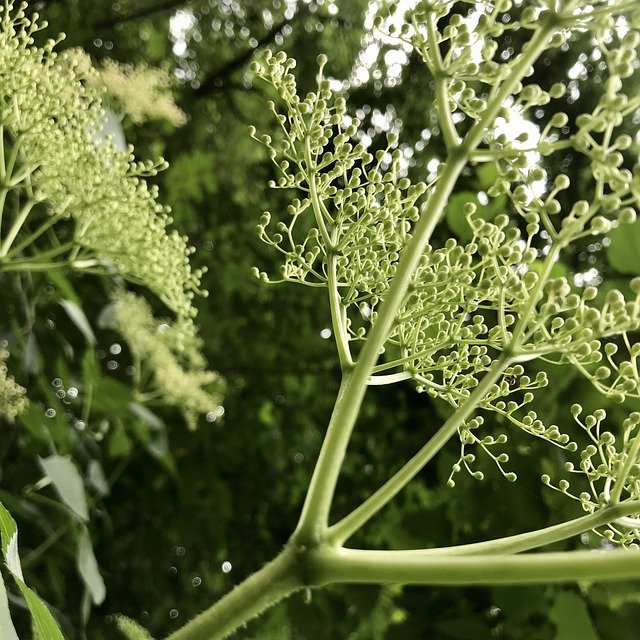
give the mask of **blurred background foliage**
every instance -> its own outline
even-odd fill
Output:
[[[125,0],[114,2],[44,0],[30,3],[50,24],[46,34],[67,33],[59,49],[82,46],[98,67],[107,59],[167,69],[175,78],[174,99],[187,117],[184,124],[156,118],[139,124],[123,118],[123,132],[140,157],[166,157],[171,167],[153,179],[160,186],[161,200],[171,205],[176,224],[197,249],[193,262],[209,269],[203,278],[210,297],[199,301],[198,319],[209,365],[227,380],[224,410],[201,420],[198,431],[188,432],[178,411],[139,405],[131,397],[131,354],[99,320],[109,300],[106,285],[98,277],[45,272],[3,279],[1,333],[9,342],[11,373],[29,390],[30,407],[14,424],[0,423],[0,498],[19,523],[23,561],[29,584],[51,605],[69,640],[117,638],[113,615],[121,612],[148,627],[154,637],[164,637],[273,556],[293,531],[340,379],[332,340],[325,337],[330,321],[324,291],[290,286],[267,287],[249,274],[252,266],[276,273],[278,261],[256,237],[255,225],[262,211],[286,207],[289,195],[266,187],[274,172],[265,150],[246,134],[249,124],[266,134],[277,127],[265,106],[268,88],[254,83],[248,65],[265,47],[284,50],[295,59],[302,92],[315,86],[316,55],[329,54],[328,74],[343,86],[352,112],[364,120],[362,136],[374,149],[386,145],[385,130],[396,130],[413,178],[424,179],[442,156],[430,77],[416,55],[372,29],[373,16],[386,9],[374,0]],[[279,640],[378,639],[631,640],[638,637],[640,583],[505,588],[333,587],[313,594],[311,603],[296,595],[238,633],[237,638]],[[514,433],[508,450],[520,480],[511,485],[487,462],[482,483],[461,475],[454,490],[444,486],[458,449],[456,441],[352,542],[385,548],[425,547],[477,541],[543,527],[577,514],[575,505],[540,485],[540,473],[563,467],[562,451]],[[370,390],[341,477],[332,517],[345,515],[407,460],[438,427],[448,410],[404,384]],[[627,275],[640,273],[638,223],[621,237],[591,239],[564,256],[557,269],[573,278],[577,288],[593,283],[624,289]],[[545,87],[562,80],[569,88],[562,107],[571,119],[591,109],[601,93],[600,64],[589,39],[574,37],[568,50],[543,56],[529,80]],[[570,404],[577,401],[590,411],[603,404],[588,384],[570,369],[548,366],[551,384],[537,399],[535,408],[546,422],[568,423]],[[580,160],[569,152],[548,159],[550,173],[562,171],[571,176],[573,201],[586,174]],[[107,593],[99,606],[100,579],[78,557],[88,529]],[[464,232],[453,201],[433,243]],[[84,488],[89,518],[77,513],[68,499],[68,483]],[[477,193],[488,180],[470,167],[458,188]],[[505,56],[519,50],[524,33],[507,31],[503,41]],[[78,316],[60,301],[73,300],[90,321],[95,340],[79,325]],[[564,550],[601,544],[594,535],[556,545]],[[628,407],[604,406],[619,425]],[[532,124],[543,127],[550,115],[540,107]],[[90,419],[80,420],[88,393],[92,398]],[[61,476],[57,483],[49,470],[57,460]],[[12,607],[19,612],[24,603],[12,595]]]

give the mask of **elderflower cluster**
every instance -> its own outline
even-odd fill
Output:
[[[623,421],[621,433],[617,434],[603,428],[607,413],[600,408],[592,414],[584,416],[582,407],[575,403],[570,410],[574,419],[586,436],[588,443],[581,452],[578,466],[572,462],[565,462],[565,472],[578,477],[585,490],[577,493],[572,488],[572,483],[565,478],[553,483],[548,473],[542,476],[543,483],[579,502],[586,512],[593,513],[609,504],[631,500],[640,501],[640,413],[634,411]],[[610,541],[635,549],[640,548],[640,513],[619,518],[597,533]]]
[[[157,189],[142,178],[155,175],[166,163],[136,162],[131,149],[123,153],[101,140],[98,134],[104,120],[99,91],[95,88],[95,72],[72,63],[70,57],[59,58],[54,50],[55,42],[50,40],[42,47],[33,46],[33,33],[41,27],[25,16],[23,4],[15,11],[10,1],[0,8],[0,73],[3,79],[0,89],[0,126],[4,132],[4,185],[11,192],[5,203],[0,250],[0,268],[13,268],[49,259],[51,264],[98,272],[115,272],[132,281],[149,287],[177,316],[190,317],[196,314],[191,299],[200,289],[201,270],[192,270],[189,257],[193,250],[177,231],[166,229],[171,222],[167,207],[157,203]],[[72,242],[62,239],[49,248],[43,244],[48,229],[58,230],[57,222],[73,220]]]
[[[81,49],[71,49],[63,53],[76,66],[79,72],[85,71],[88,85],[106,93],[105,100],[111,103],[117,112],[127,116],[135,124],[140,124],[150,120],[165,120],[178,128],[186,123],[186,115],[178,106],[171,95],[172,75],[165,69],[151,67],[145,64],[127,64],[109,59],[103,60],[95,71],[91,73],[92,65],[89,55]]]
[[[523,364],[540,356],[551,362],[573,364],[605,395],[617,401],[640,396],[637,360],[640,349],[630,338],[640,327],[640,280],[631,281],[632,299],[613,289],[601,300],[595,287],[574,287],[564,278],[551,278],[552,267],[562,251],[573,242],[634,222],[640,201],[640,163],[628,169],[632,138],[618,130],[640,109],[640,98],[623,93],[625,81],[635,68],[640,24],[640,5],[625,12],[629,31],[621,38],[614,32],[616,6],[604,1],[574,2],[565,10],[562,3],[532,2],[515,16],[511,0],[476,3],[466,15],[451,12],[463,3],[441,0],[421,1],[395,33],[421,55],[433,77],[444,144],[473,164],[491,162],[498,173],[486,196],[508,202],[508,211],[484,221],[472,202],[463,211],[474,237],[464,245],[451,238],[442,246],[426,245],[385,344],[382,361],[373,367],[370,384],[383,384],[411,378],[422,391],[446,401],[455,409],[464,406],[482,380],[501,361],[505,363],[501,376],[475,404],[478,411],[498,414],[522,431],[571,452],[578,449],[578,441],[555,425],[546,425],[530,407],[535,391],[547,385],[546,375],[526,376]],[[271,186],[303,191],[304,199],[294,199],[284,220],[265,213],[258,227],[260,237],[283,255],[282,279],[330,288],[338,294],[347,341],[366,341],[420,215],[419,197],[426,195],[426,210],[446,167],[441,164],[434,182],[412,186],[402,174],[396,136],[390,136],[388,148],[374,155],[355,141],[359,120],[348,117],[344,100],[333,95],[322,76],[326,59],[321,56],[318,89],[303,98],[298,96],[292,61],[282,52],[253,65],[254,73],[272,85],[285,109],[269,103],[282,132],[276,137],[251,135],[268,147],[279,177]],[[546,89],[525,80],[529,72],[523,60],[534,45],[530,42],[519,55],[496,56],[507,30],[530,29],[534,35],[548,49],[562,46],[575,31],[591,30],[609,67],[602,97],[591,113],[577,117],[572,137],[560,137],[569,120],[565,113],[552,111],[537,140],[523,134],[513,141],[496,126],[499,108],[487,113],[489,103],[525,117],[563,97],[567,88],[559,82]],[[504,467],[509,457],[500,449],[508,435],[483,436],[484,415],[475,415],[458,427],[461,451],[450,478],[464,467],[477,478],[471,446],[484,451],[510,481],[517,477]],[[552,177],[534,161],[569,148],[587,157],[592,177],[577,202],[569,199],[570,178],[562,173]],[[406,13],[404,4],[392,3],[391,12]],[[446,26],[440,33],[437,22],[447,14]],[[459,141],[458,122],[468,135]]]
[[[125,338],[133,357],[137,372],[136,379],[142,383],[148,382],[149,388],[140,389],[141,398],[158,397],[166,404],[179,408],[183,414],[189,428],[193,430],[197,427],[198,414],[208,414],[219,415],[225,385],[219,374],[206,370],[206,363],[200,352],[201,342],[192,323],[184,321],[171,325],[156,319],[146,301],[130,292],[120,291],[115,294],[108,324]]]
[[[326,57],[320,56],[319,89],[300,100],[292,70],[296,62],[279,53],[265,56],[265,65],[254,64],[253,71],[275,88],[286,108],[281,114],[273,101],[269,105],[282,129],[282,136],[277,141],[263,135],[259,140],[267,146],[280,176],[271,186],[284,189],[297,188],[309,194],[303,200],[295,199],[288,208],[288,219],[275,221],[275,231],[269,228],[274,222],[269,211],[263,215],[258,228],[259,237],[283,254],[282,279],[314,285],[325,285],[328,278],[326,258],[337,255],[335,279],[339,283],[341,299],[345,306],[368,304],[374,306],[393,276],[400,251],[410,237],[410,230],[418,216],[416,201],[427,190],[424,184],[413,185],[401,175],[400,151],[389,151],[398,142],[391,135],[388,148],[372,156],[361,143],[354,144],[353,139],[360,124],[358,119],[347,117],[345,99],[335,96],[321,76]],[[269,280],[267,274],[256,272],[265,281]]]
[[[27,407],[26,391],[23,387],[16,383],[13,377],[8,374],[5,360],[10,356],[6,348],[7,344],[6,341],[0,341],[0,415],[11,422],[20,413]]]

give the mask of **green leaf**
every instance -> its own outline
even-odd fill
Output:
[[[467,203],[472,203],[476,205],[477,209],[474,215],[474,219],[483,219],[489,221],[505,210],[506,204],[506,195],[490,198],[488,204],[484,205],[479,202],[477,193],[470,191],[462,191],[452,195],[449,199],[445,212],[445,218],[450,229],[462,242],[467,242],[472,239],[473,233],[464,213],[464,208]]]
[[[0,502],[0,533],[2,545],[2,552],[7,566],[10,572],[15,576],[22,578],[22,571],[18,554],[17,531],[17,526],[13,518]]]
[[[622,274],[636,275],[640,274],[640,261],[637,259],[640,254],[640,219],[631,225],[621,225],[617,228],[612,230],[609,234],[610,243],[607,248],[607,254],[610,265]]]
[[[113,378],[107,377],[100,377],[95,385],[93,399],[93,408],[95,411],[102,412],[111,418],[120,417],[128,417],[129,410],[128,406],[131,401],[132,393],[132,388]]]
[[[110,493],[110,488],[102,466],[98,460],[93,459],[89,463],[87,469],[87,484],[93,488],[93,489],[99,497],[104,497]]]
[[[82,478],[76,467],[68,457],[53,455],[47,458],[39,458],[39,462],[44,472],[51,480],[61,500],[84,522],[88,521],[89,517],[87,502]]]
[[[18,552],[17,535],[18,537],[17,526],[14,520],[4,506],[0,502],[0,533],[2,541],[2,549],[6,565],[13,576],[26,602],[32,616],[37,640],[65,640],[51,613],[43,602],[24,582]]]
[[[131,440],[127,434],[121,420],[116,420],[110,431],[107,446],[107,452],[112,457],[125,457],[131,452],[132,446]]]
[[[563,262],[557,261],[552,266],[550,274],[550,278],[557,278],[564,277],[569,279],[570,274],[568,268]],[[541,275],[544,262],[543,260],[536,260],[529,265],[530,270]]]
[[[492,186],[493,186],[499,176],[498,167],[497,163],[491,162],[487,162],[478,166],[476,170],[477,182],[480,188],[486,191]]]
[[[11,619],[7,594],[2,574],[0,572],[0,637],[3,640],[19,640]]]
[[[24,353],[23,362],[24,368],[27,373],[37,375],[42,370],[42,355],[38,345],[34,334],[30,332],[27,336],[24,343]]]
[[[22,413],[18,417],[19,423],[26,428],[32,436],[38,440],[46,441],[50,440],[50,435],[46,425],[42,410],[37,405],[30,403]]]
[[[567,591],[560,591],[556,597],[553,605],[550,611],[550,618],[556,627],[556,633],[555,640],[601,640],[593,625],[592,621],[583,599],[573,592]]]
[[[64,309],[71,320],[84,336],[88,343],[95,344],[96,339],[90,324],[84,312],[80,306],[74,302],[70,300],[63,299],[58,302]]]
[[[51,613],[44,603],[22,580],[15,578],[18,585],[26,601],[34,622],[36,637],[37,640],[65,640],[58,626]]]
[[[77,564],[78,572],[91,595],[94,604],[98,605],[103,602],[106,594],[106,589],[104,581],[100,573],[98,565],[93,549],[89,533],[86,527],[82,527],[82,531],[78,539],[78,547]]]
[[[140,403],[134,401],[129,403],[129,408],[131,412],[152,430],[163,430],[165,426],[163,422],[156,414]]]
[[[95,353],[92,348],[88,348],[85,352],[82,359],[82,368],[84,380],[83,381],[85,386],[95,385],[100,376],[100,367]]]

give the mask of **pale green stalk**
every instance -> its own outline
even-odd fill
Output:
[[[552,544],[559,541],[564,540],[605,525],[621,517],[640,511],[640,501],[627,501],[609,506],[590,514],[562,523],[533,531],[483,542],[440,548],[418,550],[412,551],[417,555],[473,555],[496,554],[514,554]]]
[[[29,214],[37,202],[34,200],[28,200],[21,208],[16,216],[16,217],[5,238],[4,238],[0,247],[0,258],[4,258],[8,253],[16,237],[22,228]]]
[[[64,211],[63,213],[54,214],[36,230],[18,244],[13,246],[6,254],[6,258],[10,259],[13,256],[21,252],[36,240],[57,222],[66,216]]]
[[[293,537],[301,544],[310,545],[319,543],[325,534],[331,502],[348,443],[364,396],[371,371],[379,356],[380,350],[387,339],[414,272],[448,199],[464,164],[460,158],[455,158],[447,164],[425,211],[417,225],[412,239],[402,254],[396,273],[354,368],[343,375],[343,379],[326,435],[311,481],[298,527]]]
[[[281,553],[210,608],[197,616],[183,627],[170,635],[166,640],[219,640],[226,637],[241,625],[296,591],[301,590],[305,584],[298,565],[297,552],[288,546]]]
[[[545,258],[538,281],[530,293],[530,297],[515,326],[510,342],[468,398],[460,406],[433,437],[398,472],[356,509],[329,529],[328,535],[333,544],[342,544],[402,490],[433,457],[457,431],[476,408],[510,363],[517,361],[520,356],[518,351],[520,339],[527,326],[531,314],[535,309],[543,288],[556,261],[561,248],[561,244],[554,244]]]
[[[309,553],[308,570],[315,586],[321,586],[334,583],[380,584],[451,585],[486,585],[509,584],[514,585],[603,580],[637,579],[640,574],[640,554],[623,550],[601,551],[603,550],[538,553],[519,555],[468,555],[458,556],[436,555],[417,557],[412,551],[393,551],[338,549],[323,546]]]
[[[369,498],[347,516],[328,529],[327,538],[333,545],[340,545],[346,540],[404,488],[452,437],[476,408],[478,404],[486,395],[491,387],[502,374],[509,363],[508,358],[503,355],[495,361],[490,369],[465,401],[442,426],[430,440],[393,476]]]

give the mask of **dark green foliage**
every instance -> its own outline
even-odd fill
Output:
[[[202,281],[210,296],[196,303],[206,359],[227,381],[224,415],[188,433],[178,411],[164,408],[140,410],[131,397],[129,352],[108,353],[119,338],[99,322],[109,298],[109,286],[98,277],[51,273],[3,277],[0,337],[9,340],[11,372],[29,391],[32,404],[15,424],[0,423],[0,498],[18,522],[26,581],[50,604],[68,640],[111,640],[119,637],[114,616],[121,613],[142,624],[157,638],[170,633],[272,557],[283,546],[296,522],[340,379],[332,341],[319,336],[330,324],[324,292],[300,287],[268,287],[250,275],[252,266],[274,273],[279,262],[257,239],[254,226],[263,210],[282,211],[291,195],[266,188],[274,173],[266,151],[249,138],[247,126],[278,134],[264,103],[269,89],[250,80],[253,44],[283,49],[298,62],[301,92],[314,88],[317,53],[329,54],[328,75],[347,78],[360,51],[368,2],[361,0],[329,2],[302,2],[295,16],[285,16],[285,1],[208,2],[46,0],[31,3],[50,22],[49,35],[62,30],[68,35],[60,47],[83,46],[93,57],[179,68],[182,75],[174,96],[190,120],[179,130],[162,121],[124,128],[140,157],[164,155],[171,167],[152,179],[160,186],[161,201],[171,204],[176,224],[196,248],[194,265],[209,267]],[[310,604],[297,594],[236,635],[248,640],[384,640],[491,640],[635,640],[640,616],[639,584],[543,587],[445,589],[343,586],[312,593]],[[562,470],[564,451],[514,432],[507,447],[520,481],[511,486],[488,461],[479,461],[484,483],[460,474],[453,490],[445,484],[458,453],[456,441],[353,541],[360,547],[408,548],[473,542],[547,526],[579,512],[577,506],[539,484],[540,473]],[[332,519],[340,519],[392,475],[439,427],[449,408],[405,386],[376,389],[366,400],[338,486]],[[414,148],[409,175],[423,180],[430,160],[443,154],[436,146],[413,146],[434,128],[431,77],[412,55],[395,87],[373,80],[374,71],[386,74],[384,42],[370,81],[349,89],[351,110],[363,109],[365,127],[374,111],[392,105],[401,124],[400,142]],[[88,527],[106,587],[106,599],[96,607],[75,567],[79,541],[85,529],[54,487],[39,487],[42,472],[37,457],[67,456],[84,479],[90,517]],[[570,275],[596,267],[613,289],[622,274],[639,274],[640,231],[637,224],[616,231],[606,252],[601,238],[591,239],[557,267]],[[552,384],[536,398],[534,408],[547,424],[567,422],[568,408],[574,401],[593,411],[591,386],[564,368],[543,365]],[[563,79],[580,50],[590,54],[590,43],[577,39],[566,62],[558,48],[542,59],[529,81],[547,87]],[[468,172],[463,189],[451,199],[447,222],[435,233],[436,244],[449,233],[469,239],[457,205],[485,186],[485,177]],[[178,11],[192,11],[200,28],[189,32],[186,57],[174,57],[168,19]],[[602,91],[597,64],[588,63],[586,78],[575,83],[594,105]],[[579,157],[552,157],[572,179],[572,190],[579,192],[586,177]],[[70,300],[80,305],[95,334],[95,345],[65,304]],[[94,397],[90,424],[83,426],[82,403],[88,392]],[[30,634],[17,599],[12,604],[22,638]],[[557,544],[559,550],[599,544],[595,538]],[[385,136],[371,127],[373,150],[386,146]],[[614,407],[605,407],[620,424],[626,406],[616,415]],[[499,211],[486,208],[479,214],[491,220]],[[547,116],[542,108],[534,116],[542,126]],[[563,106],[573,122],[573,101]],[[493,426],[507,428],[496,415]],[[59,398],[60,380],[68,395]]]

